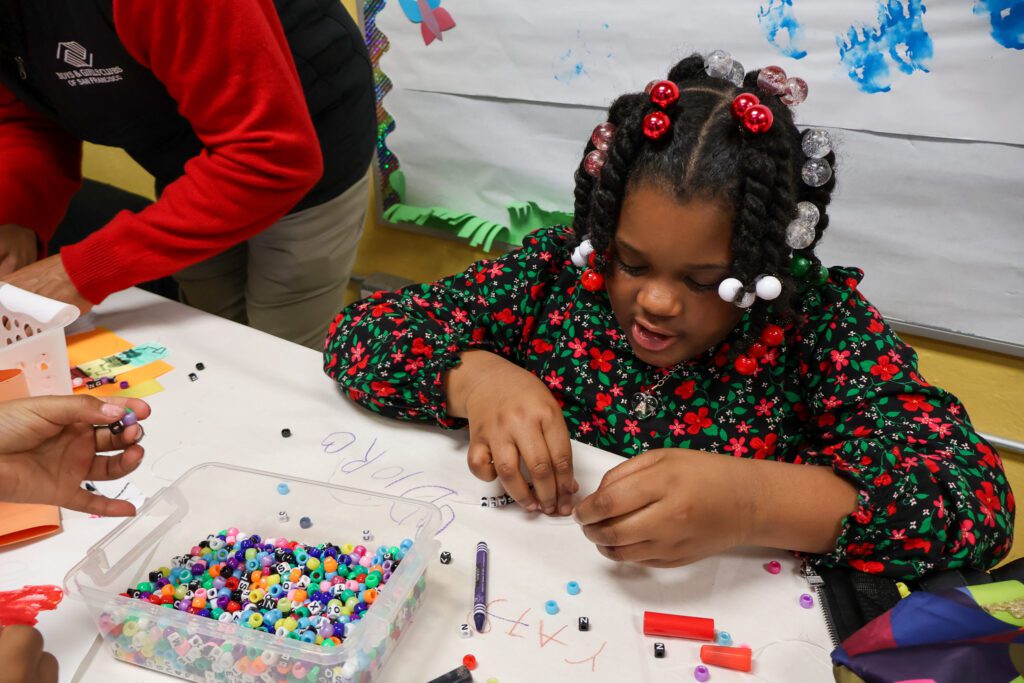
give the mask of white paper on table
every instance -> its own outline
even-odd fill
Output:
[[[94,488],[96,493],[115,500],[123,500],[132,503],[138,510],[146,500],[145,494],[126,477],[121,479],[112,481],[90,481],[86,483]]]

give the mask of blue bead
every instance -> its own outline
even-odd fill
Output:
[[[300,638],[303,642],[310,643],[314,642],[316,638],[316,634],[312,631],[307,630],[301,634]]]
[[[302,517],[300,520],[300,527],[303,529],[309,529],[312,525],[312,520],[308,517]]]
[[[286,483],[282,482],[277,485],[277,492],[281,495],[287,495],[290,491],[289,487]]]
[[[556,601],[552,600],[548,600],[545,604],[545,611],[550,615],[556,615],[559,611],[559,607]]]
[[[571,595],[576,595],[580,593],[580,588],[579,584],[575,581],[570,581],[567,585],[567,592]]]
[[[731,646],[733,642],[730,633],[726,631],[716,631],[715,638],[716,644],[724,646]]]

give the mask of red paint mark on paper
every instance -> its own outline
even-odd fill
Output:
[[[602,653],[607,643],[605,640],[595,654],[590,657],[580,660],[572,660],[564,659],[564,661],[569,664],[582,664],[587,662],[591,662],[591,671],[596,672],[596,657]]]
[[[63,592],[59,587],[51,585],[27,586],[17,590],[0,592],[0,626],[19,625],[35,626],[40,611],[55,609],[63,597]]]

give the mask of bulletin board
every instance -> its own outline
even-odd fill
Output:
[[[837,189],[830,212],[833,221],[818,251],[826,263],[864,268],[864,292],[889,317],[925,328],[990,340],[1002,350],[1024,349],[1024,242],[1020,223],[1024,202],[1024,129],[1018,113],[1024,109],[1024,3],[1020,0],[876,0],[855,3],[833,0],[612,1],[504,2],[497,0],[367,0],[361,9],[375,71],[378,108],[378,185],[382,221],[460,238],[489,250],[519,244],[525,234],[545,225],[571,222],[573,175],[589,135],[615,97],[666,75],[671,65],[689,53],[726,49],[749,70],[774,63],[811,84],[809,98],[795,110],[799,126],[827,127],[838,142]]]

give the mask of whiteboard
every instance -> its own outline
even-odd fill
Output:
[[[635,4],[605,0],[567,0],[557,3],[500,3],[493,0],[429,0],[427,7],[447,11],[454,25],[428,44],[416,1],[367,4],[367,31],[377,64],[382,119],[395,124],[382,139],[381,179],[385,204],[400,200],[390,181],[396,167],[403,175],[402,205],[446,208],[508,225],[510,205],[530,200],[549,210],[572,211],[572,179],[585,140],[617,93],[640,89],[689,52],[726,48],[749,69],[775,63],[810,82],[810,97],[795,110],[799,126],[829,127],[839,142],[838,181],[830,228],[818,252],[827,264],[861,266],[866,272],[863,291],[889,318],[1024,346],[1024,241],[1020,228],[1024,179],[1024,128],[1015,119],[1024,107],[1024,36],[1017,27],[1024,21],[1024,3],[895,0],[853,3],[836,0],[732,0],[714,3],[646,1],[640,14]]]

